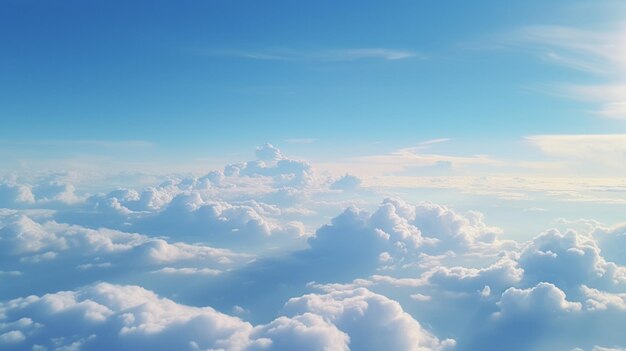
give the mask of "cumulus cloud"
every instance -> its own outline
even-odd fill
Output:
[[[29,181],[14,175],[0,179],[0,207],[13,208],[57,207],[65,207],[82,202],[84,198],[76,193],[76,189],[67,176],[56,174],[46,174],[35,177],[27,177],[31,180]]]
[[[602,254],[607,260],[615,262],[622,265],[626,264],[626,224],[623,223],[612,227],[606,227],[595,224],[592,226],[594,231],[590,234],[597,240],[602,252]]]
[[[429,284],[435,285],[441,289],[459,292],[480,292],[484,297],[490,295],[492,291],[501,291],[509,287],[518,285],[522,280],[524,272],[515,261],[507,257],[498,260],[496,263],[484,268],[469,268],[461,266],[450,267],[440,266],[430,270],[424,274],[423,280]]]
[[[292,159],[270,143],[257,148],[255,160],[230,165],[203,175],[178,175],[143,189],[123,188],[88,196],[72,187],[69,179],[52,177],[31,183],[10,179],[0,184],[0,203],[12,208],[0,210],[0,279],[3,284],[0,309],[0,349],[52,349],[327,350],[458,350],[499,349],[516,350],[591,349],[597,345],[625,345],[617,327],[626,323],[623,256],[624,225],[609,227],[591,221],[581,230],[549,230],[523,243],[505,240],[502,229],[490,225],[479,211],[464,212],[429,202],[409,203],[394,197],[372,201],[364,197],[360,178],[347,174],[339,178],[318,174],[308,162]],[[589,324],[586,335],[563,338]],[[217,311],[232,311],[247,321]]]
[[[333,182],[330,186],[331,189],[348,191],[357,189],[362,185],[362,180],[358,177],[350,174],[346,174]]]
[[[22,206],[26,204],[30,204],[35,202],[35,198],[33,193],[31,187],[23,184],[18,184],[14,182],[5,182],[0,183],[0,207],[6,207],[10,208]]]
[[[500,310],[495,317],[502,318],[512,318],[517,315],[530,314],[537,319],[543,314],[553,315],[555,314],[581,310],[581,303],[567,301],[565,293],[553,284],[543,282],[531,288],[527,289],[508,288],[503,294],[498,304]]]
[[[285,306],[285,312],[293,314],[299,314],[305,312],[310,312],[321,315],[327,320],[331,321],[350,336],[350,348],[357,350],[379,350],[383,349],[404,350],[442,350],[452,348],[455,344],[455,340],[449,339],[441,341],[426,330],[415,320],[403,310],[399,303],[381,295],[376,294],[364,288],[358,288],[354,290],[337,290],[322,294],[310,294],[297,298],[290,299]]]
[[[178,304],[137,286],[126,286],[100,283],[75,290],[14,299],[0,304],[1,331],[0,340],[8,349],[61,348],[77,344],[84,350],[114,349],[119,350],[147,349],[158,350],[201,350],[212,349],[237,350],[378,350],[383,349],[406,350],[444,350],[455,345],[452,339],[441,341],[423,328],[394,301],[366,290],[340,291],[322,295],[312,294],[289,300],[285,306],[286,316],[279,317],[269,323],[255,326],[238,318],[221,313],[209,307],[194,307]]]
[[[587,287],[585,284],[581,286],[582,293],[586,298],[585,305],[587,310],[602,310],[615,309],[623,311],[626,311],[626,293],[622,293],[614,294]]]
[[[113,349],[123,350],[142,349],[169,350],[173,349],[190,350],[192,342],[205,349],[214,348],[241,350],[252,343],[246,335],[253,329],[251,325],[237,318],[222,314],[210,308],[197,308],[177,304],[170,300],[161,298],[149,291],[136,286],[121,286],[102,283],[74,291],[66,291],[40,296],[32,296],[9,301],[1,305],[2,319],[9,322],[27,320],[31,322],[13,328],[24,335],[17,349],[29,349],[39,345],[46,348],[68,347],[78,340],[84,350]]]
[[[3,279],[4,288],[0,294],[1,298],[19,296],[25,293],[44,292],[50,289],[64,289],[71,288],[78,284],[85,284],[101,279],[118,279],[133,274],[138,282],[152,281],[156,283],[158,277],[150,277],[145,274],[155,270],[165,269],[164,273],[194,273],[212,276],[245,264],[254,258],[253,256],[200,244],[192,244],[181,242],[169,242],[165,239],[107,229],[90,229],[75,225],[68,225],[49,220],[38,222],[23,214],[16,214],[0,220],[0,259],[10,279]]]
[[[133,228],[142,232],[164,235],[173,235],[177,237],[200,241],[205,241],[215,245],[243,248],[253,245],[264,245],[276,240],[296,240],[304,235],[304,229],[302,224],[298,222],[279,223],[272,220],[268,213],[274,209],[255,202],[250,202],[239,204],[231,204],[226,202],[204,201],[198,193],[179,194],[168,204],[165,209],[153,215],[148,215],[138,219]]]
[[[280,150],[271,144],[267,143],[262,146],[256,148],[256,152],[255,153],[258,160],[263,161],[275,161],[280,160],[284,158]]]
[[[376,211],[372,213],[351,207],[332,220],[330,225],[322,226],[313,238],[309,239],[312,250],[320,252],[338,250],[348,255],[353,249],[362,257],[374,256],[377,260],[382,253],[386,256],[385,262],[396,260],[401,261],[408,255],[418,256],[420,252],[435,253],[444,253],[451,250],[458,253],[463,253],[474,250],[497,249],[501,243],[496,239],[501,230],[484,224],[481,213],[470,212],[465,215],[458,214],[446,207],[428,203],[410,205],[398,199],[385,199]]]
[[[583,235],[571,230],[562,233],[555,229],[545,232],[532,240],[523,250],[519,259],[520,266],[524,269],[525,278],[528,282],[549,281],[567,289],[572,289],[582,284],[596,284],[603,287],[626,282],[626,271],[623,267],[608,261],[601,255],[601,251],[595,239],[591,236]]]
[[[96,230],[74,225],[61,224],[53,221],[39,223],[22,214],[18,214],[0,222],[0,249],[4,255],[11,255],[23,257],[39,253],[54,252],[66,252],[72,255],[76,254],[87,255],[102,255],[129,252],[136,258],[151,263],[170,262],[188,259],[207,259],[217,262],[226,262],[236,259],[238,255],[228,250],[211,248],[207,246],[187,244],[180,242],[171,244],[164,240],[133,233],[127,233],[115,230],[105,229]]]

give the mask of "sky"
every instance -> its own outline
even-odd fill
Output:
[[[200,350],[625,350],[626,340],[615,326],[626,322],[626,178],[626,4],[622,1],[430,1],[252,1],[230,0],[149,1],[5,0],[0,5],[0,280],[0,349],[25,350],[189,349]]]

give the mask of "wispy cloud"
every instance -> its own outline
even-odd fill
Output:
[[[398,174],[414,168],[435,167],[442,169],[464,169],[476,166],[481,167],[502,165],[501,161],[494,159],[487,155],[471,155],[467,156],[451,155],[435,153],[428,149],[434,144],[447,141],[449,139],[435,139],[420,143],[415,146],[399,149],[388,153],[358,157],[352,159],[339,165],[326,164],[330,169],[335,168],[349,168],[351,172],[365,177]]]
[[[626,26],[619,26],[609,31],[596,31],[560,26],[532,26],[522,28],[500,40],[508,46],[519,46],[536,54],[540,57],[552,63],[593,75],[604,82],[593,85],[586,85],[567,83],[556,85],[556,93],[574,99],[599,104],[594,113],[602,117],[618,119],[626,119]]]
[[[319,139],[313,138],[292,138],[290,139],[283,140],[287,143],[294,144],[310,144],[315,142]]]
[[[438,139],[433,139],[424,141],[419,143],[418,145],[424,145],[422,146],[447,142],[452,140],[449,138],[436,138]]]
[[[626,134],[589,134],[585,135],[539,135],[529,136],[525,138],[528,142],[537,147],[548,156],[575,161],[585,168],[590,168],[596,165],[601,165],[601,169],[606,171],[611,170],[623,170],[626,163]]]
[[[335,62],[364,60],[368,59],[392,61],[414,58],[426,58],[423,54],[408,50],[384,48],[352,48],[354,49],[312,50],[278,49],[270,49],[253,51],[226,50],[209,52],[210,55],[221,56],[229,56],[249,59],[260,60],[293,61]]]

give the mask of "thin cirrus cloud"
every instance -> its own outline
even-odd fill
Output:
[[[213,51],[208,54],[215,56],[226,56],[257,60],[306,62],[304,61],[319,62],[341,62],[363,60],[369,59],[391,61],[408,59],[413,58],[426,58],[423,54],[408,50],[381,48],[356,48],[354,49],[310,50],[280,49],[272,49],[253,51],[243,51],[233,50]]]
[[[288,139],[285,139],[285,142],[291,144],[310,144],[314,143],[319,139],[315,138],[292,138]]]
[[[599,105],[593,112],[598,116],[615,119],[626,119],[626,63],[626,26],[622,25],[613,30],[605,31],[584,30],[562,26],[531,26],[520,29],[508,37],[503,41],[509,46],[519,46],[536,54],[543,59],[552,63],[589,74],[602,81],[598,84],[585,84],[561,83],[555,85],[552,89],[556,94],[580,101],[593,103]]]

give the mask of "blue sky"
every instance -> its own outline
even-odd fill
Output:
[[[468,7],[433,1],[401,1],[388,4],[373,1],[296,3],[287,1],[257,2],[233,1],[190,1],[180,5],[169,2],[92,2],[68,1],[43,4],[31,1],[6,1],[2,6],[3,53],[0,57],[3,82],[0,116],[6,123],[0,134],[4,140],[60,140],[149,141],[170,149],[196,151],[201,148],[242,151],[267,141],[279,143],[287,139],[315,138],[331,147],[339,145],[356,154],[373,141],[386,143],[386,148],[397,148],[438,137],[495,142],[535,134],[569,134],[614,132],[624,127],[623,122],[595,118],[588,112],[594,108],[588,102],[572,101],[546,92],[549,84],[595,82],[601,78],[538,58],[537,43],[521,43],[514,32],[529,25],[558,25],[602,31],[615,22],[617,2],[529,1],[523,2],[479,1]]]
[[[626,4],[622,1],[495,1],[283,1],[195,0],[183,1],[3,0],[0,7],[0,350],[112,350],[437,351],[512,350],[626,351],[626,345],[626,165]]]

